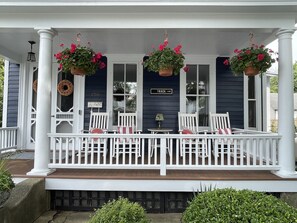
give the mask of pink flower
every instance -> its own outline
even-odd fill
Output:
[[[104,62],[100,62],[99,64],[99,68],[102,69],[106,67],[106,64]]]
[[[251,54],[251,50],[247,50],[244,52],[248,55]]]
[[[238,60],[242,60],[242,57],[240,56],[238,56]]]
[[[92,57],[91,61],[92,63],[96,63],[97,62],[96,57]]]
[[[100,60],[102,58],[102,54],[100,52],[95,55],[95,56],[97,60]]]
[[[166,47],[162,44],[160,44],[159,49],[160,51],[164,51],[162,50]]]
[[[222,63],[227,66],[228,64],[229,66],[229,60],[227,59]]]
[[[63,65],[61,64],[59,64],[59,70],[62,70]]]
[[[185,73],[186,71],[186,74],[189,70],[189,67],[187,66],[186,65],[183,69]]]
[[[274,53],[274,51],[270,49],[269,48],[269,53]]]
[[[177,45],[174,49],[175,53],[177,54],[181,54],[180,48],[181,50],[182,46],[183,45],[178,44],[180,45]]]
[[[63,49],[64,45],[63,42],[61,45],[60,43],[60,47],[62,47]]]
[[[259,48],[263,48],[266,47],[262,44],[262,46],[261,44]]]
[[[234,51],[234,53],[238,53],[239,50],[236,48]]]
[[[76,45],[75,44],[71,44],[71,46],[70,53],[74,53],[76,50]]]
[[[264,54],[258,54],[257,59],[259,60],[257,61],[261,61],[264,60],[265,56]]]
[[[57,60],[61,60],[62,58],[62,53],[60,52],[56,53],[58,54],[54,54],[54,55]]]
[[[64,54],[63,59],[65,59],[69,58],[69,55],[65,55]]]
[[[164,41],[164,46],[165,48],[168,44],[168,39],[167,37]]]

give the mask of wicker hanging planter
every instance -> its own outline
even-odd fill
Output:
[[[244,71],[244,74],[247,76],[254,76],[258,74],[259,74],[259,69],[256,68],[252,66],[248,66],[250,67],[246,67]]]
[[[159,71],[159,75],[165,77],[172,76],[173,72],[173,68],[170,68],[166,69],[160,69]]]
[[[71,74],[76,75],[82,76],[86,75],[86,71],[83,69],[81,69],[77,67],[71,67],[71,71],[70,69],[71,73]]]

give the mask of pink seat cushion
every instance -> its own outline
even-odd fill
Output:
[[[232,130],[230,128],[227,128],[223,129],[218,129],[218,134],[221,134],[228,135],[232,134]]]
[[[193,132],[189,129],[183,129],[182,132],[182,134],[193,134]]]
[[[93,128],[95,129],[91,129],[90,132],[90,133],[97,134],[101,134],[105,132],[101,129],[99,128]]]
[[[133,131],[132,127],[119,126],[118,129],[118,133],[121,134],[132,134],[133,132]]]

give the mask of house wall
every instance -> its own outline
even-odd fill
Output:
[[[18,64],[13,63],[9,63],[8,88],[7,107],[7,111],[2,111],[7,113],[7,127],[12,127],[17,126],[18,106],[19,83],[19,77],[20,65]]]
[[[222,57],[218,57],[216,61],[216,72],[217,70],[216,79],[216,102],[217,108],[216,106],[217,113],[222,113],[229,112],[231,125],[234,128],[244,128],[244,96],[243,91],[244,81],[243,76],[234,76],[228,66],[223,65],[223,61],[228,58]]]
[[[157,73],[152,72],[148,72],[145,68],[143,71],[143,128],[143,132],[147,132],[147,128],[154,128],[158,126],[155,120],[155,115],[158,113],[164,113],[164,120],[162,123],[162,128],[168,128],[173,129],[176,133],[178,130],[178,113],[180,109],[180,105],[179,103],[180,99],[179,86],[179,75],[175,76],[167,77],[160,77]],[[157,95],[159,94],[151,95],[150,92],[150,88],[169,88],[173,89],[173,95]]]
[[[90,76],[86,76],[85,81],[85,86],[89,86],[85,88],[85,95],[84,116],[84,129],[88,129],[89,125],[90,115],[90,108],[88,108],[88,102],[102,102],[102,108],[100,108],[101,113],[106,111],[106,99],[107,85],[106,87],[107,79],[107,69],[98,69],[95,75]],[[107,59],[106,57],[102,57],[101,61],[107,64]]]

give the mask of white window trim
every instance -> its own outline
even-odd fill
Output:
[[[137,64],[137,108],[136,106],[137,113],[137,117],[138,129],[142,131],[143,109],[143,67],[142,62],[145,55],[141,54],[104,54],[107,58],[107,93],[106,97],[107,101],[106,108],[110,115],[109,126],[110,124],[109,129],[117,129],[115,128],[117,127],[112,125],[112,115],[111,117],[113,106],[112,102],[113,100],[113,64],[118,63],[132,63]]]
[[[185,64],[204,65],[209,65],[209,90],[210,88],[209,95],[209,112],[211,112],[215,113],[216,111],[216,61],[217,55],[209,55],[205,56],[195,55],[186,55],[185,58]],[[186,91],[184,90],[186,85],[186,73],[181,68],[180,77],[180,112],[186,112],[186,101],[184,100],[186,96]],[[210,129],[206,127],[198,127],[202,130]]]
[[[256,110],[256,127],[254,128],[248,126],[248,82],[248,76],[244,75],[244,129],[255,130],[261,131],[262,122],[261,111],[262,104],[261,106],[261,79],[260,75],[256,75],[255,78],[255,90]],[[263,97],[263,104],[265,100],[263,95]],[[263,88],[263,92],[265,90],[267,90]],[[263,80],[263,85],[265,84]],[[264,77],[265,76],[261,77],[264,78]],[[264,110],[263,113],[265,112]]]

